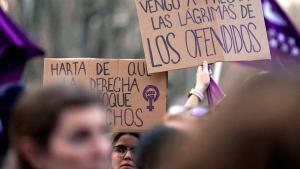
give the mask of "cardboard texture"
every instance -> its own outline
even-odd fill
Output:
[[[165,0],[135,0],[139,21],[146,61],[149,73],[159,72],[201,65],[204,60],[213,63],[219,61],[245,61],[270,59],[270,53],[266,31],[262,9],[261,0]]]
[[[99,93],[104,99],[108,108],[107,124],[111,127],[113,132],[142,132],[156,125],[162,121],[162,118],[166,112],[167,78],[167,72],[150,75],[147,72],[146,64],[144,60],[122,60],[100,59],[76,59],[72,58],[70,59],[44,59],[44,85],[49,85],[58,83],[62,83],[66,85],[83,85],[94,91]]]

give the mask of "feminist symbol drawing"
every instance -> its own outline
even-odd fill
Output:
[[[151,112],[153,111],[155,107],[154,107],[153,103],[156,102],[159,97],[160,94],[158,89],[157,87],[152,85],[147,85],[149,86],[146,86],[143,92],[143,96],[146,101],[148,102],[148,106],[146,108]]]

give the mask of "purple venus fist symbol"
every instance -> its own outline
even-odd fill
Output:
[[[143,96],[144,98],[148,103],[147,109],[151,112],[153,111],[155,107],[154,107],[153,103],[156,102],[159,97],[160,93],[159,95],[159,91],[157,87],[153,85],[149,85],[147,86],[146,86],[143,92]]]

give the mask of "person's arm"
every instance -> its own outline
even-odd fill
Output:
[[[208,64],[205,60],[203,63],[203,66],[199,66],[197,71],[196,80],[196,84],[194,89],[192,89],[191,94],[185,105],[186,108],[189,108],[198,106],[200,102],[202,102],[204,98],[205,93],[210,83],[210,73],[208,69]]]

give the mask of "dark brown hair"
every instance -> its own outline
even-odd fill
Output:
[[[136,137],[138,140],[140,137],[141,136],[137,133],[133,133],[119,132],[120,133],[116,133],[113,137],[112,145],[114,146],[119,139],[124,135],[130,135]]]
[[[99,106],[103,106],[101,98],[97,97],[97,95],[93,94],[82,88],[78,87],[51,86],[39,90],[30,94],[25,94],[19,101],[13,114],[12,122],[11,127],[11,137],[12,145],[16,152],[18,157],[22,159],[20,156],[19,147],[20,141],[25,137],[32,139],[39,147],[43,149],[47,149],[48,142],[50,137],[52,133],[55,129],[63,110],[69,108],[76,107],[85,106],[93,104],[98,104]]]

